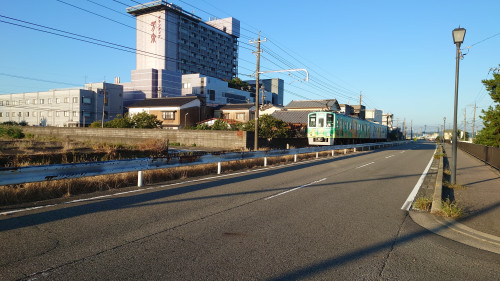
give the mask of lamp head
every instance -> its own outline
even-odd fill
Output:
[[[461,44],[463,43],[466,31],[466,29],[462,28],[458,27],[460,28],[456,28],[452,31],[453,39],[455,44]]]

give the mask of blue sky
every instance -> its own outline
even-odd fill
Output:
[[[463,128],[464,108],[470,132],[474,102],[480,108],[487,108],[492,102],[481,83],[481,79],[492,78],[489,69],[500,65],[500,27],[497,23],[500,1],[426,1],[285,1],[184,0],[172,2],[206,20],[210,17],[234,17],[241,21],[239,76],[248,80],[255,69],[255,60],[249,40],[257,38],[258,30],[269,40],[261,45],[264,52],[261,62],[262,70],[272,70],[292,68],[307,68],[310,73],[310,83],[302,82],[303,74],[266,74],[264,78],[281,78],[285,80],[285,104],[292,100],[336,98],[341,103],[358,104],[361,91],[364,105],[393,113],[401,125],[404,119],[409,123],[413,121],[414,131],[420,131],[426,124],[429,132],[443,124],[443,117],[447,118],[447,128],[452,123],[455,73],[455,46],[450,32],[460,25],[468,30],[462,48],[466,54],[460,64],[460,79],[458,117],[459,128]],[[130,70],[135,69],[135,54],[128,53],[35,31],[0,22],[0,60],[0,94],[37,91],[77,86],[86,82],[113,81],[114,76],[120,76],[122,82],[130,81]],[[125,14],[125,7],[138,4],[128,0],[25,0],[21,1],[3,1],[0,21],[15,22],[5,17],[23,20],[135,48],[135,20]],[[60,82],[53,83],[16,78],[11,75]],[[68,5],[63,2],[103,15],[106,19]],[[478,108],[476,115],[476,127],[481,125]]]

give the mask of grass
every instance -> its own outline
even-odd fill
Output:
[[[455,218],[455,219],[463,217],[465,214],[464,208],[459,205],[456,201],[451,201],[448,197],[446,200],[442,201],[441,215],[448,217]]]
[[[413,204],[413,206],[414,208],[422,210],[427,211],[430,209],[432,203],[432,199],[425,197],[418,197]]]
[[[452,184],[449,182],[445,180],[443,183],[443,187],[449,188],[452,189],[466,189],[467,187],[467,186],[459,184],[458,183]]]
[[[436,159],[441,159],[439,158],[444,157],[447,155],[444,153],[437,153],[435,154],[434,155],[435,160]]]

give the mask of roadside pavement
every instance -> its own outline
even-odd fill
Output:
[[[448,189],[443,198],[449,197],[465,209],[466,214],[462,219],[455,220],[424,212],[413,211],[409,214],[415,222],[428,229],[440,235],[471,246],[500,254],[500,172],[472,156],[458,149],[457,154],[457,167],[456,182],[464,187],[462,188]],[[450,144],[445,144],[443,148],[448,158],[450,164],[452,160],[452,148]],[[445,164],[444,169],[450,168]]]

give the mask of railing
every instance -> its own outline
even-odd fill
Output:
[[[233,153],[175,156],[160,158],[147,158],[123,160],[92,162],[68,164],[0,168],[0,185],[7,185],[54,180],[85,177],[130,172],[138,172],[138,185],[142,187],[142,171],[193,165],[214,163],[218,163],[218,173],[221,174],[221,162],[259,158],[264,158],[264,165],[267,165],[267,157],[271,157],[291,155],[295,155],[294,160],[295,162],[298,154],[309,153],[315,153],[318,158],[318,152],[328,151],[332,150],[332,157],[336,150],[344,150],[345,155],[348,149],[352,149],[355,151],[358,149],[385,147],[408,143],[406,140],[405,142],[388,142],[361,144],[345,145],[339,145],[319,147],[312,147],[296,149]]]
[[[500,169],[500,148],[498,148],[464,142],[458,142],[458,148],[464,151],[494,167],[497,169]]]

